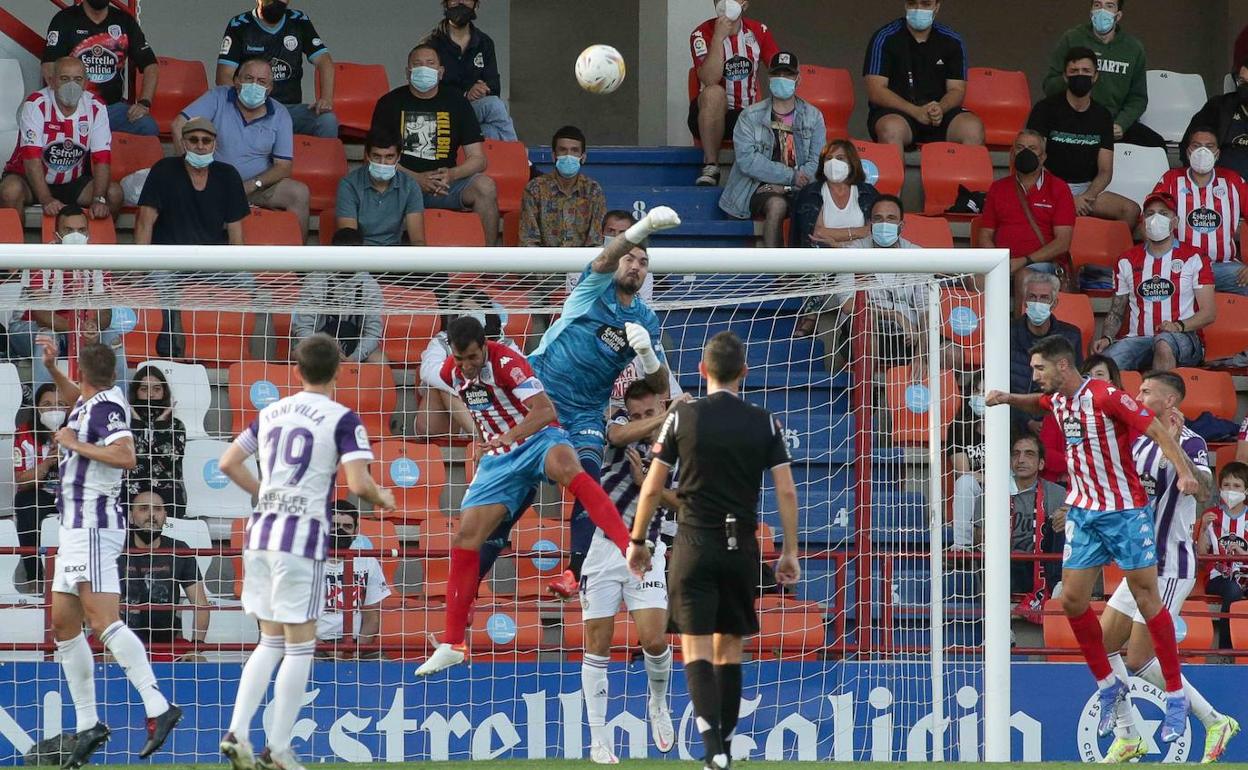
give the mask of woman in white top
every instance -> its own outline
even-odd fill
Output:
[[[800,190],[794,203],[791,231],[792,245],[800,247],[839,247],[870,235],[869,211],[880,193],[867,181],[858,152],[851,141],[844,139],[833,139],[827,143],[821,154],[815,181]]]

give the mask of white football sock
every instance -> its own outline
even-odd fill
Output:
[[[1115,715],[1116,721],[1114,731],[1117,737],[1132,739],[1139,737],[1138,729],[1135,718],[1135,713],[1132,707],[1129,690],[1130,684],[1130,675],[1120,653],[1116,653],[1108,655],[1111,667],[1116,677],[1128,686],[1128,695],[1118,703]]]
[[[76,718],[75,727],[77,732],[81,732],[92,727],[99,722],[96,704],[96,696],[93,675],[93,656],[84,634],[80,633],[76,636],[68,640],[57,642],[61,665],[66,678],[75,709]]]
[[[253,651],[242,670],[232,717],[228,728],[238,739],[248,738],[251,721],[260,702],[267,691],[274,672],[284,655],[284,636],[270,636],[261,634],[258,646]]]
[[[644,664],[648,679],[650,696],[650,700],[661,703],[666,703],[669,688],[672,660],[671,650],[668,646],[659,656],[652,656],[648,653],[644,653]]]
[[[141,696],[147,717],[155,717],[169,709],[169,703],[160,691],[144,647],[141,641],[120,619],[108,627],[100,637],[101,641],[124,670],[128,679]]]
[[[595,742],[611,745],[605,727],[605,717],[608,699],[608,680],[607,671],[608,657],[586,653],[583,657],[581,669],[582,691],[585,701],[586,717],[591,733],[591,739]]]
[[[1184,693],[1187,697],[1192,711],[1204,726],[1209,726],[1222,716],[1184,676],[1182,680]],[[1140,670],[1137,675],[1161,689],[1165,689],[1164,677],[1156,658],[1152,658]]]
[[[291,735],[307,686],[316,645],[316,640],[303,643],[286,643],[285,654],[277,674],[274,687],[272,734],[267,736],[267,746],[274,751],[290,748]]]

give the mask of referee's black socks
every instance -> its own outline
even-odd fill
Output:
[[[731,739],[737,724],[741,697],[742,683],[742,667],[740,663],[715,665],[714,669],[721,705],[721,714],[720,727],[722,739],[725,744],[726,753],[730,755]]]
[[[722,716],[721,694],[714,667],[710,661],[700,660],[684,664],[688,689],[696,717],[697,726],[702,737],[707,758],[708,766],[716,755],[726,754],[720,723]]]

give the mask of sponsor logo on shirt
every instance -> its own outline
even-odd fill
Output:
[[[489,390],[483,385],[476,384],[466,387],[462,392],[462,397],[465,404],[468,408],[477,411],[486,411],[491,405],[491,400]]]
[[[1202,208],[1191,211],[1187,218],[1187,222],[1190,228],[1199,233],[1208,233],[1216,231],[1221,225],[1222,221],[1220,214],[1216,210],[1205,208]]]
[[[1081,421],[1075,416],[1069,416],[1063,419],[1063,431],[1068,444],[1074,445],[1082,442],[1084,438],[1084,427]]]
[[[128,424],[123,413],[119,410],[114,410],[108,415],[107,427],[110,431],[114,431],[128,429]]]
[[[1139,476],[1141,483],[1146,493],[1149,497],[1154,497],[1156,494],[1157,481],[1153,476],[1147,474]],[[1153,544],[1150,542],[1145,542],[1144,545],[1147,546]]]
[[[287,62],[279,58],[274,58],[270,61],[273,73],[273,78],[275,82],[288,80],[291,76],[291,68]]]
[[[53,172],[65,172],[73,169],[80,165],[85,155],[85,149],[66,138],[63,142],[49,144],[45,147],[43,155],[45,165]]]
[[[86,70],[87,78],[93,83],[106,83],[115,77],[118,66],[118,54],[101,45],[96,45],[78,55]]]
[[[624,329],[608,325],[603,325],[597,330],[596,334],[598,338],[608,350],[617,354],[624,350],[628,345],[626,334]]]
[[[47,40],[47,46],[55,46],[59,41],[59,31],[53,30],[48,33]]]
[[[1175,284],[1168,279],[1160,277],[1154,277],[1142,281],[1137,288],[1137,295],[1144,300],[1154,302],[1166,301],[1175,294]]]
[[[753,67],[750,61],[747,57],[737,55],[727,60],[724,65],[724,80],[731,82],[738,82],[748,80],[751,76]]]

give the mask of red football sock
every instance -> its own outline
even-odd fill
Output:
[[[1167,692],[1176,692],[1183,689],[1182,679],[1173,620],[1167,608],[1163,606],[1159,612],[1146,623],[1165,682]]]
[[[464,643],[468,615],[474,601],[480,580],[479,575],[479,553],[475,550],[455,548],[451,550],[447,593],[446,628],[442,641],[455,645]]]
[[[621,515],[604,490],[587,472],[581,471],[569,484],[567,488],[586,510],[590,519],[613,542],[623,551],[627,551],[631,537],[628,529],[624,526]]]
[[[1068,617],[1068,621],[1079,645],[1081,651],[1095,679],[1099,682],[1112,675],[1112,669],[1105,650],[1101,626],[1095,613],[1089,608],[1081,615],[1077,617]]]

